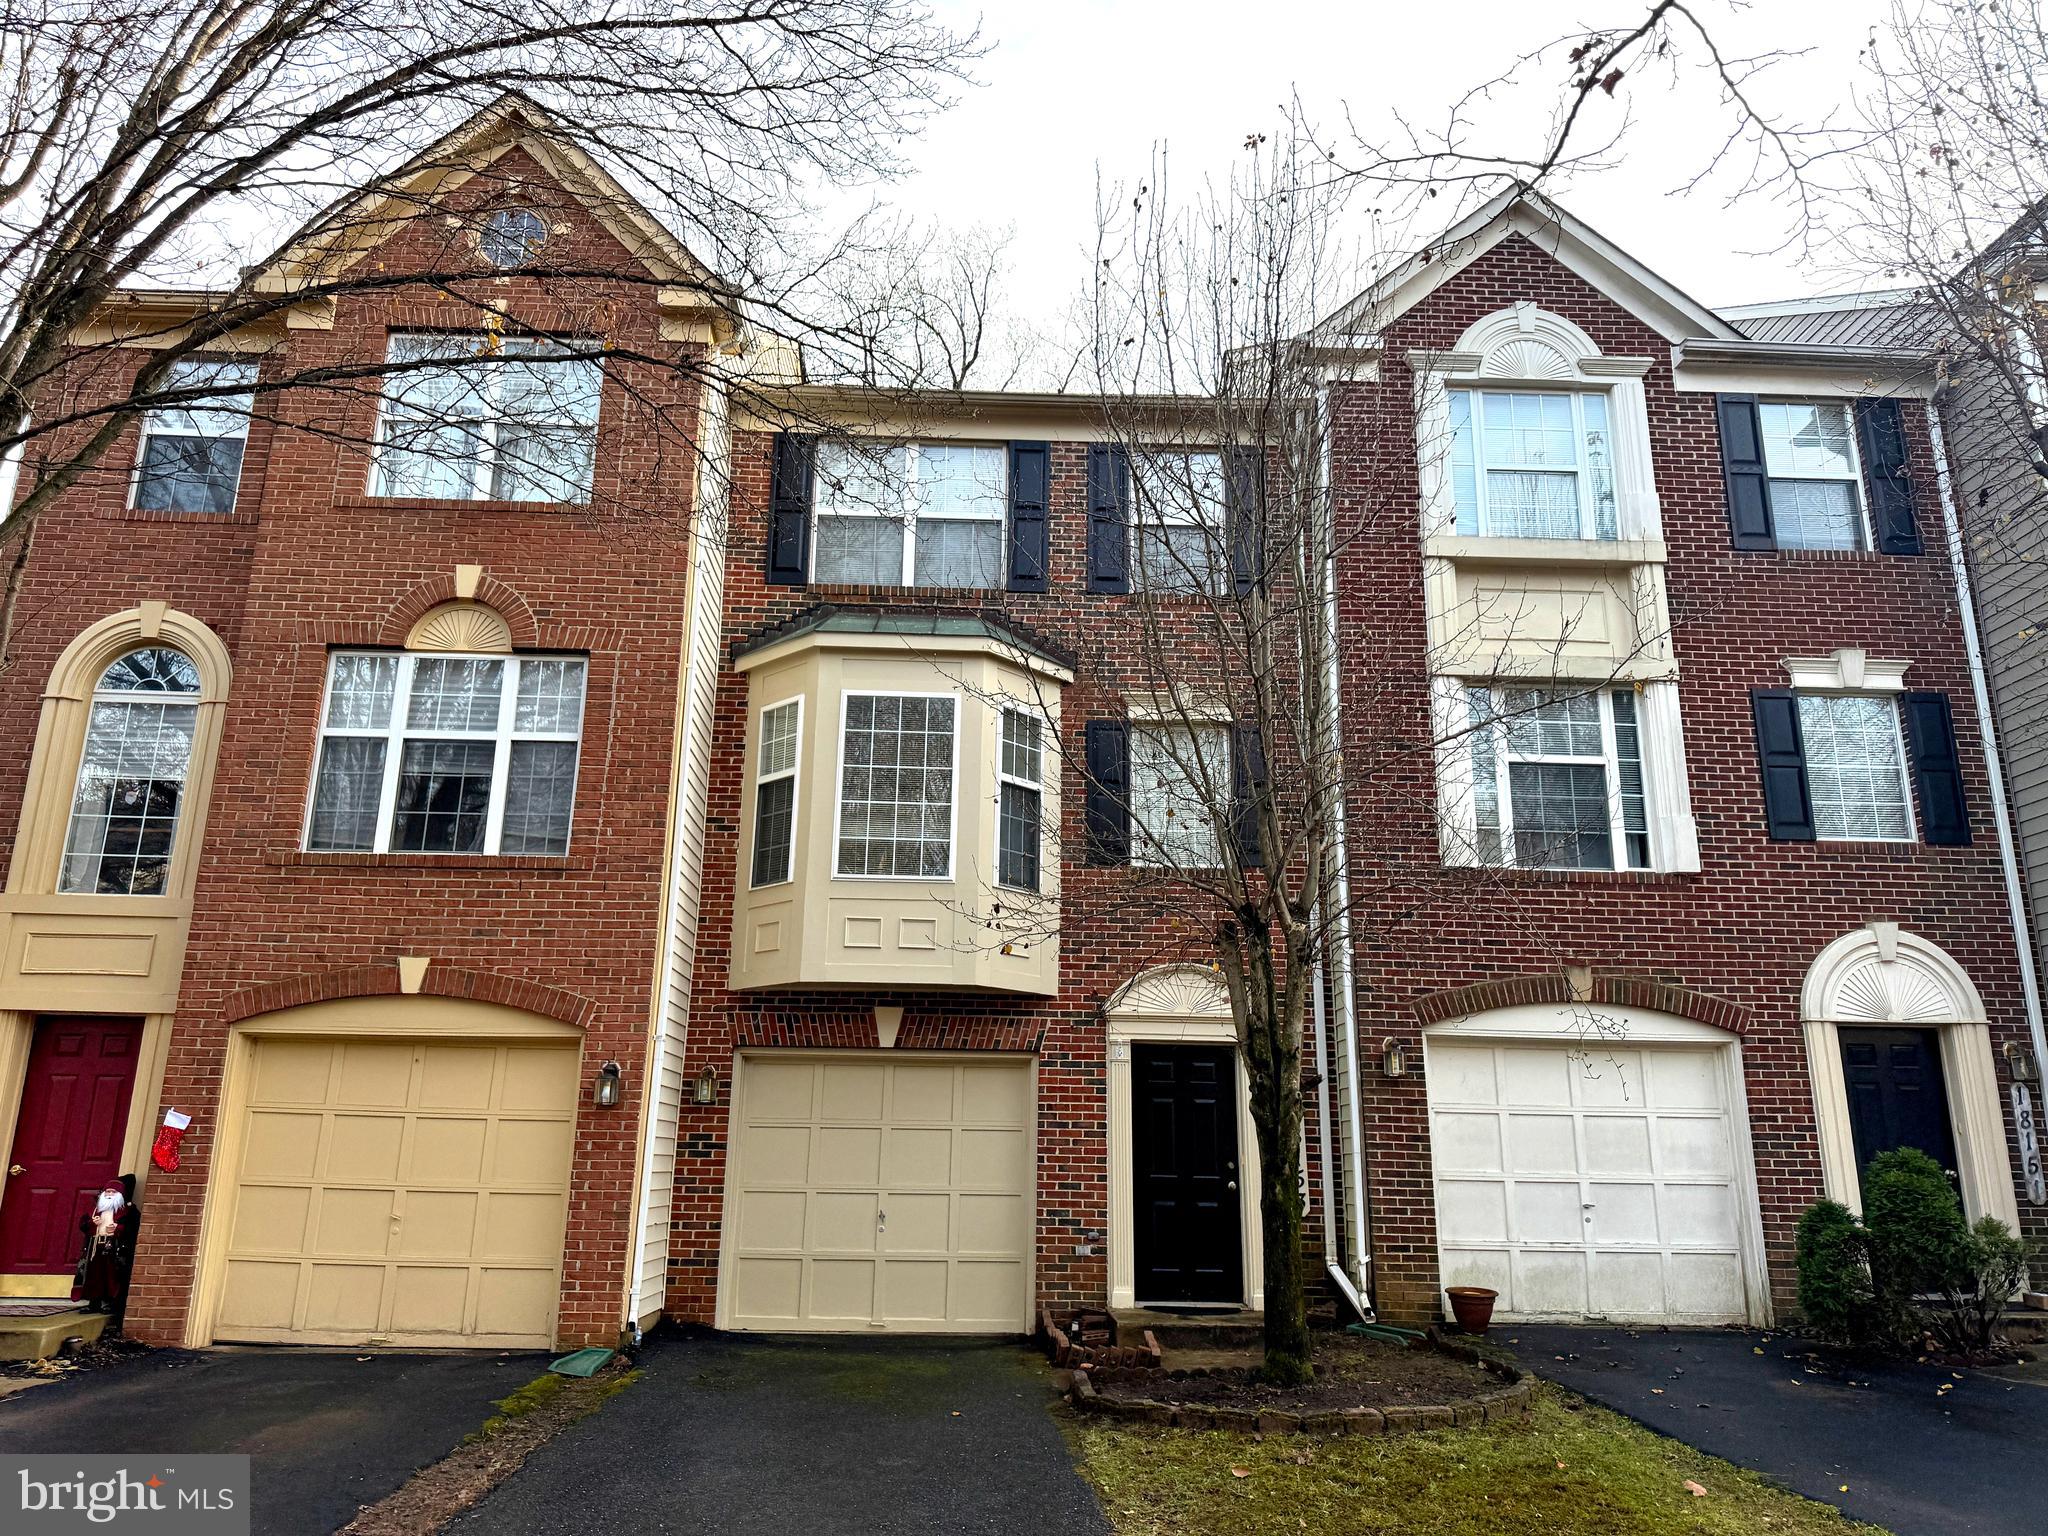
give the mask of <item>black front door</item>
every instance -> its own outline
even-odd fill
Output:
[[[1136,1209],[1136,1300],[1141,1304],[1186,1302],[1243,1303],[1241,1207],[1234,1048],[1142,1045],[1133,1048],[1133,1127]]]
[[[1936,1031],[1923,1029],[1845,1027],[1839,1030],[1852,1129],[1860,1171],[1879,1153],[1899,1147],[1916,1147],[1930,1156],[1954,1178],[1958,1169]]]

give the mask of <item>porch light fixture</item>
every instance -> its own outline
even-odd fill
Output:
[[[620,1103],[622,1071],[620,1064],[615,1061],[607,1061],[601,1067],[595,1079],[593,1089],[593,1103],[600,1108],[614,1108]]]
[[[707,1064],[698,1072],[693,1085],[693,1103],[702,1106],[707,1106],[717,1103],[718,1075],[715,1066]]]
[[[1397,1038],[1389,1037],[1383,1041],[1383,1074],[1389,1078],[1403,1078],[1407,1073],[1405,1049]]]
[[[2039,1066],[2030,1048],[2019,1041],[2009,1041],[2004,1045],[2003,1050],[2010,1078],[2017,1083],[2033,1083],[2039,1081]]]

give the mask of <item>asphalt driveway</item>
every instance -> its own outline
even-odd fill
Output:
[[[2048,1364],[1985,1373],[1911,1364],[1867,1366],[1784,1336],[1737,1330],[1632,1331],[1626,1328],[1501,1325],[1494,1331],[1533,1371],[1652,1428],[1904,1536],[2041,1536],[2048,1523]]]
[[[326,1536],[405,1482],[417,1468],[436,1462],[492,1414],[491,1404],[546,1369],[546,1355],[386,1354],[269,1349],[159,1352],[134,1362],[69,1377],[0,1399],[0,1451],[19,1453],[245,1453],[251,1456],[252,1530],[263,1536]]]
[[[1108,1533],[1096,1498],[1078,1476],[1047,1408],[1052,1395],[1047,1374],[1019,1345],[976,1341],[715,1336],[662,1340],[643,1351],[641,1380],[535,1453],[525,1466],[450,1530],[478,1536],[518,1533],[715,1532],[727,1536],[783,1536],[931,1532],[1031,1536],[1035,1533]]]

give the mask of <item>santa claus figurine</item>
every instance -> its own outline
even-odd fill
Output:
[[[116,1319],[113,1328],[118,1331],[134,1257],[136,1234],[139,1228],[140,1212],[134,1197],[136,1180],[130,1173],[103,1187],[91,1210],[82,1215],[78,1224],[84,1239],[74,1278],[73,1297],[86,1302],[86,1311],[113,1313]]]

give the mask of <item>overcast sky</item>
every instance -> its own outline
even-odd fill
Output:
[[[1016,224],[1012,308],[1045,313],[1060,309],[1086,283],[1098,166],[1109,180],[1142,179],[1154,144],[1168,145],[1184,192],[1204,170],[1226,174],[1249,133],[1273,128],[1279,103],[1298,93],[1314,119],[1335,132],[1349,115],[1379,130],[1396,111],[1433,123],[1460,93],[1506,69],[1518,55],[1585,25],[1641,15],[1641,0],[1457,0],[1457,4],[1306,3],[1302,0],[993,0],[985,7],[937,0],[942,15],[969,27],[978,13],[993,50],[974,68],[980,82],[910,150],[917,174],[883,195],[916,213],[957,224]],[[1731,119],[1703,77],[1673,83],[1668,72],[1601,104],[1591,124],[1603,135],[1632,113],[1619,165],[1576,178],[1557,189],[1570,210],[1699,299],[1716,306],[1858,287],[1863,279],[1784,248],[1787,212],[1764,197],[1727,204],[1731,180],[1686,194],[1677,185],[1700,169]],[[1754,86],[1762,107],[1811,122],[1848,99],[1859,49],[1886,8],[1882,0],[1770,0],[1745,11],[1727,0],[1696,0],[1726,54],[1804,51],[1772,67]],[[1496,106],[1494,142],[1519,152],[1540,139],[1557,100],[1559,65]]]

